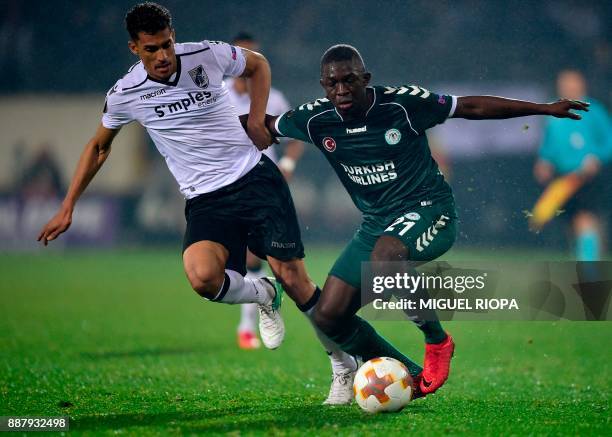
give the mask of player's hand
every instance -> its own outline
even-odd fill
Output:
[[[554,173],[554,169],[552,165],[548,162],[540,160],[534,165],[534,176],[539,184],[544,185],[550,181],[553,177]]]
[[[72,210],[63,208],[43,227],[36,241],[42,241],[45,246],[47,246],[49,241],[53,240],[70,227],[72,220]]]
[[[580,120],[582,117],[578,114],[571,112],[571,110],[584,111],[588,112],[590,103],[576,100],[561,99],[556,102],[548,104],[548,109],[547,114],[553,116],[557,118],[568,118],[576,120]]]
[[[257,123],[253,122],[249,119],[247,126],[247,133],[249,137],[256,147],[260,150],[264,150],[274,143],[278,143],[278,140],[275,139],[264,123]]]

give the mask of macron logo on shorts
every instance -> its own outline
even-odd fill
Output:
[[[285,249],[294,248],[296,247],[296,243],[294,242],[283,243],[275,241],[272,241],[271,244],[272,247],[277,248]]]

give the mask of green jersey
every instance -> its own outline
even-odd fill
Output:
[[[374,93],[373,103],[362,120],[344,121],[328,99],[320,99],[283,114],[276,120],[276,129],[279,134],[311,143],[321,150],[334,169],[358,209],[363,212],[365,221],[374,221],[384,226],[389,217],[395,217],[397,213],[418,206],[427,206],[435,202],[452,199],[452,192],[431,155],[425,131],[452,116],[456,105],[456,97],[434,94],[423,88],[413,85],[398,87],[371,87]]]

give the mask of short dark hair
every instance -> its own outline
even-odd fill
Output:
[[[323,55],[321,59],[321,69],[323,66],[333,62],[350,61],[356,61],[363,66],[365,72],[365,64],[361,55],[358,50],[354,47],[350,45],[346,44],[337,44],[327,49]]]
[[[233,42],[240,41],[246,41],[255,43],[257,42],[253,35],[247,32],[241,31],[234,36],[232,40]]]
[[[154,34],[167,28],[172,30],[172,18],[168,9],[156,3],[150,2],[145,2],[133,6],[127,13],[125,17],[126,28],[131,37],[134,41],[138,39],[138,33],[143,32],[147,34]]]

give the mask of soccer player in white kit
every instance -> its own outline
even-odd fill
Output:
[[[46,245],[69,228],[76,202],[109,155],[112,141],[123,125],[136,120],[145,127],[162,155],[187,200],[185,210],[187,225],[183,248],[184,269],[192,288],[209,301],[232,304],[241,303],[258,303],[260,316],[260,335],[265,346],[272,349],[280,346],[284,336],[284,326],[279,310],[282,287],[310,320],[321,290],[309,280],[303,261],[303,248],[295,211],[287,184],[277,167],[259,151],[273,142],[264,121],[271,76],[268,63],[262,55],[220,42],[204,41],[196,43],[176,44],[169,10],[159,5],[147,2],[136,5],[126,14],[126,26],[130,36],[129,49],[141,59],[108,91],[101,124],[84,149],[67,193],[58,212],[41,230],[38,239]],[[355,361],[315,328],[317,335],[330,355],[334,376],[327,403],[350,403],[353,388],[340,383],[344,376],[355,371]],[[223,82],[223,76],[249,76],[251,83],[251,103],[246,134],[229,100],[228,92]],[[246,247],[261,257],[265,257],[280,285],[267,279],[244,278]]]
[[[260,341],[256,334],[257,316],[257,304],[241,304],[241,311],[240,320],[237,331],[237,342],[239,347],[246,350],[260,348]],[[300,140],[289,139],[284,146],[284,154],[279,161],[276,147],[271,146],[263,151],[279,168],[284,176],[289,181],[299,159],[303,153],[304,145]],[[227,78],[226,83],[231,101],[238,114],[248,114],[251,102],[249,94],[249,87],[247,78]],[[266,113],[272,115],[280,115],[291,109],[289,103],[281,91],[271,87],[266,109]],[[266,276],[266,271],[261,259],[248,250],[246,259],[247,273],[246,277],[259,278]],[[241,32],[232,39],[232,45],[258,52],[260,48],[253,36],[245,32]]]

